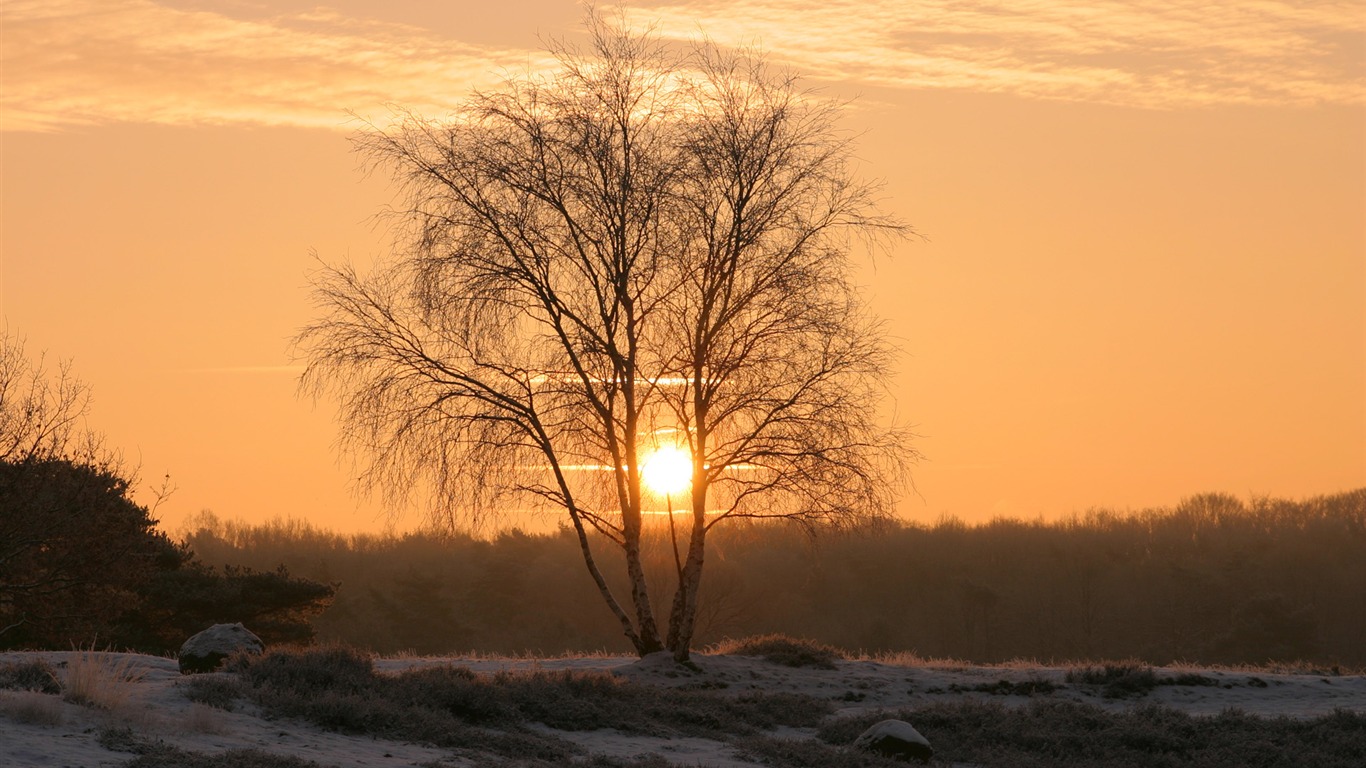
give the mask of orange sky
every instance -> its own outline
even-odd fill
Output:
[[[898,416],[918,425],[925,460],[914,475],[920,493],[901,504],[907,518],[1061,515],[1095,506],[1139,509],[1207,491],[1299,497],[1366,486],[1366,21],[1357,2],[1232,4],[1214,9],[1201,0],[1166,2],[822,2],[630,2],[627,14],[682,39],[701,29],[721,44],[756,43],[836,97],[859,97],[847,113],[869,175],[887,179],[886,207],[929,236],[865,267],[863,283],[907,353],[895,394]],[[367,220],[391,195],[382,180],[361,178],[347,142],[352,113],[383,120],[388,102],[436,115],[499,73],[542,64],[539,36],[575,35],[582,8],[570,0],[458,4],[362,0],[4,0],[0,99],[0,315],[36,349],[71,358],[96,393],[92,423],[154,479],[169,470],[180,491],[158,512],[171,529],[202,508],[254,522],[287,515],[347,531],[378,528],[378,510],[351,497],[332,445],[331,405],[298,400],[286,342],[310,316],[306,285],[312,249],[328,261],[372,259],[387,241]]]

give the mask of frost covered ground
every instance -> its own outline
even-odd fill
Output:
[[[1156,704],[1195,715],[1212,716],[1233,708],[1255,716],[1309,719],[1344,711],[1366,715],[1366,676],[1221,669],[1159,668],[1144,671],[1146,684],[1126,688],[1126,677],[1107,679],[1100,667],[1085,675],[1076,668],[1016,664],[989,667],[920,662],[834,661],[831,669],[786,666],[749,656],[695,655],[696,669],[680,668],[666,658],[593,657],[545,659],[409,658],[375,660],[375,671],[386,674],[456,665],[482,675],[564,670],[607,671],[624,680],[658,688],[660,697],[670,697],[672,689],[717,691],[726,695],[750,692],[805,694],[831,703],[834,717],[858,716],[874,710],[904,710],[953,701],[991,701],[1014,707],[1042,700],[1082,702],[1115,712]],[[66,701],[61,694],[0,689],[0,765],[16,768],[121,766],[133,760],[135,755],[101,746],[101,733],[113,728],[194,753],[212,754],[246,748],[342,768],[497,764],[462,751],[333,732],[296,720],[267,718],[249,701],[227,711],[188,699],[189,678],[179,675],[175,660],[134,654],[32,652],[0,654],[0,667],[42,660],[62,675],[93,665],[106,672],[103,708]],[[561,731],[535,726],[585,750],[576,762],[600,755],[607,766],[652,755],[682,766],[749,766],[758,764],[724,740],[675,734],[650,735],[611,729]],[[815,728],[777,727],[765,735],[792,740],[814,739]]]

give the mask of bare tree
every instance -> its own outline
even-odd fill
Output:
[[[770,77],[760,59],[701,47],[694,58],[700,76],[693,78],[680,183],[685,249],[671,262],[683,287],[667,305],[670,318],[658,347],[672,352],[664,375],[680,384],[660,390],[692,457],[691,534],[670,617],[669,648],[686,650],[692,639],[708,529],[730,518],[783,517],[805,525],[865,521],[888,513],[905,463],[914,457],[904,433],[882,429],[877,422],[878,402],[893,353],[878,322],[865,311],[849,278],[848,237],[901,236],[907,228],[874,210],[875,185],[855,181],[849,169],[851,146],[836,130],[837,105],[811,100],[790,77]]]
[[[91,400],[90,386],[74,374],[70,361],[61,361],[53,372],[48,370],[45,354],[40,354],[35,362],[26,355],[26,340],[6,330],[0,338],[0,460],[10,463],[75,455],[90,460],[100,453],[100,438],[85,427],[84,420],[89,411]]]
[[[757,59],[700,47],[684,58],[590,16],[591,53],[556,45],[557,75],[510,80],[500,92],[474,95],[453,118],[439,122],[408,115],[394,129],[364,131],[355,142],[374,167],[390,170],[404,192],[394,256],[364,277],[348,266],[322,268],[313,285],[321,316],[296,339],[309,364],[302,381],[306,391],[338,394],[344,447],[368,459],[361,486],[402,504],[416,487],[426,488],[434,520],[451,525],[506,509],[549,508],[567,515],[597,588],[640,655],[667,649],[684,661],[691,643],[708,529],[724,518],[781,517],[812,525],[886,515],[908,451],[901,434],[876,425],[877,399],[890,354],[877,323],[862,309],[846,274],[849,235],[901,235],[905,227],[874,212],[872,187],[851,180],[849,143],[833,127],[837,109],[798,90],[792,78],[774,78]],[[662,499],[641,480],[652,453],[661,448],[687,449],[692,476],[680,496],[688,521],[686,562],[674,543],[677,583],[666,632],[661,632],[641,561],[642,530]],[[628,604],[614,596],[593,554],[595,537],[624,551],[630,595]],[[676,537],[670,494],[666,520]]]

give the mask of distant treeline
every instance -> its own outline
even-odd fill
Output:
[[[776,631],[856,650],[898,651],[975,661],[1137,658],[1153,663],[1181,661],[1230,664],[1286,661],[1366,666],[1366,489],[1301,502],[1204,494],[1172,507],[1133,513],[1098,511],[1055,522],[1000,520],[974,526],[952,519],[812,538],[780,525],[720,526],[709,539],[698,643]],[[248,527],[203,515],[186,535],[186,542],[207,564],[232,563],[267,570],[283,564],[299,577],[340,585],[333,605],[314,621],[319,637],[388,653],[630,651],[592,585],[570,532],[535,535],[511,531],[486,540],[463,535],[343,536],[293,522]],[[652,541],[653,587],[666,591],[673,566],[665,534]],[[598,550],[609,561],[613,547]]]

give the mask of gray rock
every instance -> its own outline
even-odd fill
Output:
[[[230,624],[217,624],[190,637],[182,646],[178,655],[179,669],[182,674],[189,674],[215,671],[228,656],[238,652],[260,654],[265,650],[263,642],[240,623]]]
[[[934,752],[928,740],[906,721],[890,719],[875,724],[862,733],[853,743],[854,747],[896,759],[908,761],[914,759],[927,763]]]

